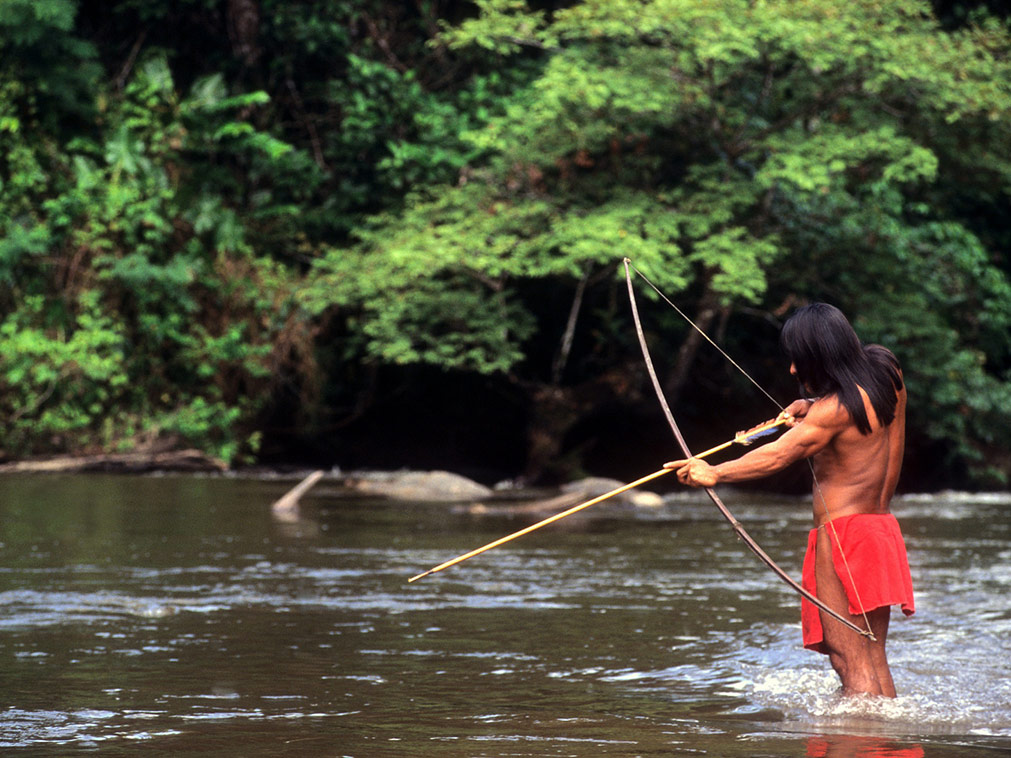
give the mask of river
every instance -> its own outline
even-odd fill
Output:
[[[374,757],[631,756],[992,756],[1011,753],[1011,502],[1007,495],[949,494],[899,497],[893,507],[906,535],[916,590],[917,614],[908,619],[894,611],[889,638],[890,660],[899,695],[895,701],[842,699],[826,659],[799,647],[799,599],[750,554],[708,502],[695,491],[667,498],[663,507],[642,511],[603,504],[410,585],[406,578],[530,523],[530,517],[473,514],[449,504],[353,499],[322,483],[305,498],[300,519],[277,520],[268,507],[293,482],[239,477],[24,475],[0,478],[0,748],[5,755],[58,756],[82,752],[106,755],[329,756]],[[809,517],[807,501],[726,491],[725,500],[759,543],[794,576],[798,575]]]

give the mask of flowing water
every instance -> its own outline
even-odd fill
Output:
[[[71,753],[260,756],[446,757],[553,756],[989,756],[1011,754],[1011,498],[948,494],[900,498],[894,508],[906,535],[917,592],[917,614],[908,620],[895,611],[888,641],[899,698],[894,701],[843,700],[824,657],[799,648],[798,599],[747,551],[710,505],[693,492],[643,512],[603,504],[411,585],[406,578],[530,523],[530,517],[470,514],[451,505],[349,499],[321,483],[303,502],[302,519],[272,519],[269,504],[293,482],[207,477],[20,476],[0,478],[0,746],[3,755],[63,756]],[[797,576],[809,519],[806,501],[729,492],[725,499],[760,544]]]

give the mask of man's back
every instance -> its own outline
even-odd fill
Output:
[[[821,426],[831,439],[813,458],[816,480],[814,484],[814,513],[816,525],[820,525],[828,519],[859,513],[887,513],[897,483],[903,457],[906,395],[905,388],[898,390],[895,417],[888,426],[881,425],[866,393],[861,388],[860,392],[871,428],[870,434],[861,434],[849,413],[834,396],[823,397],[812,406],[802,423]]]

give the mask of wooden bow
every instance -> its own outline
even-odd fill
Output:
[[[764,551],[729,510],[712,487],[706,487],[705,491],[720,512],[729,523],[737,535],[758,558],[779,577],[793,589],[820,609],[857,633],[874,640],[874,635],[868,630],[863,629],[841,615],[799,584]],[[631,259],[625,258],[624,263],[627,286],[635,328],[647,371],[659,402],[669,425],[684,455],[689,458],[693,456],[675,420],[669,405],[664,395],[648,349],[637,306],[630,269]]]

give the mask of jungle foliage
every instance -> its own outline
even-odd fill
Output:
[[[526,464],[517,473],[537,482],[579,473],[589,465],[574,440],[600,407],[648,408],[619,270],[624,256],[787,403],[793,391],[776,351],[776,327],[797,303],[823,299],[841,306],[864,339],[892,347],[905,366],[910,395],[909,444],[940,473],[930,484],[1005,486],[1011,473],[1011,223],[1011,32],[985,4],[879,0],[586,0],[582,2],[325,0],[311,4],[271,0],[5,0],[0,5],[0,443],[8,456],[191,444],[233,462],[254,461],[266,435],[354,439],[354,421],[369,423],[380,373],[395,386],[411,381],[411,367],[435,366],[449,384],[487,377],[525,421]],[[688,416],[722,436],[776,411],[639,279],[652,343],[666,386]]]

